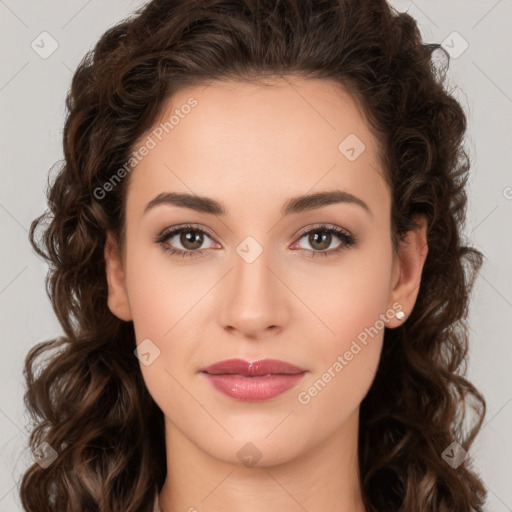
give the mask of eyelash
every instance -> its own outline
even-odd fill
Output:
[[[314,232],[321,232],[334,233],[342,242],[338,248],[329,250],[319,251],[314,251],[302,249],[312,254],[309,257],[329,256],[337,254],[346,249],[357,244],[358,240],[356,236],[336,226],[330,225],[319,225],[301,232],[297,238],[297,242],[301,240],[304,236]],[[155,237],[155,243],[159,244],[165,251],[173,255],[184,257],[200,257],[208,249],[194,250],[189,250],[185,251],[180,249],[176,249],[165,245],[165,242],[177,234],[189,231],[202,233],[208,235],[211,239],[215,238],[209,232],[192,225],[177,226],[163,232]]]

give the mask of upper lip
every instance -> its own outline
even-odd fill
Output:
[[[272,374],[297,374],[307,371],[290,363],[273,359],[265,359],[252,362],[240,359],[230,359],[217,362],[209,366],[202,368],[201,371],[212,375],[227,374],[235,374],[243,376],[262,376]]]

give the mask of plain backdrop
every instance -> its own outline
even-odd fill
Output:
[[[46,209],[44,192],[50,167],[62,158],[62,134],[65,112],[64,101],[74,69],[84,54],[92,48],[104,31],[145,2],[125,0],[0,0],[0,106],[1,110],[0,269],[1,354],[0,363],[0,512],[22,511],[17,487],[23,471],[33,460],[27,446],[27,417],[22,399],[24,388],[22,370],[25,354],[36,343],[57,336],[62,332],[46,295],[44,282],[47,266],[36,256],[28,242],[28,231],[31,221]],[[465,232],[475,247],[484,252],[486,259],[475,287],[470,310],[471,343],[467,375],[487,399],[488,411],[483,429],[469,454],[490,492],[486,510],[494,512],[512,511],[512,346],[511,342],[512,316],[511,256],[512,252],[512,71],[511,67],[512,29],[512,0],[396,0],[391,3],[399,10],[408,12],[418,21],[425,42],[443,42],[452,55],[449,76],[455,95],[466,110],[469,126],[466,146],[472,161],[467,222]]]

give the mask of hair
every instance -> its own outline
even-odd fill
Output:
[[[33,248],[50,264],[45,287],[65,335],[33,346],[26,357],[24,371],[26,382],[25,403],[31,417],[30,450],[47,442],[59,455],[47,468],[35,461],[22,476],[20,494],[25,511],[54,511],[151,512],[155,495],[167,477],[163,414],[147,391],[134,350],[136,346],[133,323],[120,320],[108,310],[104,252],[107,232],[113,233],[121,247],[124,242],[125,203],[129,174],[99,200],[96,192],[128,161],[136,142],[153,127],[167,100],[184,87],[230,80],[251,83],[273,77],[296,77],[331,81],[350,93],[359,106],[379,145],[383,172],[392,197],[391,226],[394,248],[416,226],[416,215],[426,216],[428,250],[416,303],[405,324],[385,330],[381,359],[373,384],[361,404],[358,449],[360,486],[367,511],[466,512],[481,511],[487,492],[477,473],[471,467],[471,456],[455,468],[443,460],[443,451],[456,441],[467,452],[482,424],[487,404],[478,390],[465,378],[468,347],[468,309],[471,290],[484,256],[463,239],[467,197],[465,189],[470,163],[463,145],[467,119],[461,106],[448,89],[446,77],[450,55],[438,44],[424,44],[414,18],[393,8],[381,0],[154,0],[107,30],[77,66],[66,100],[67,113],[63,136],[64,160],[47,188],[48,210],[32,222],[29,237]]]

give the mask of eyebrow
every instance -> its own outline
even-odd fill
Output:
[[[343,203],[355,204],[361,207],[372,217],[372,213],[369,207],[364,201],[350,193],[339,190],[334,190],[293,197],[286,201],[281,210],[282,216],[318,209],[332,204]],[[158,195],[146,205],[144,213],[157,206],[163,204],[169,204],[194,210],[199,212],[216,215],[226,215],[227,211],[222,204],[211,198],[185,193],[166,192]]]

